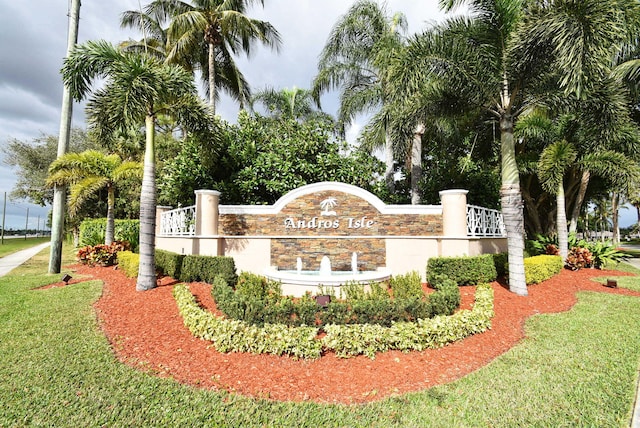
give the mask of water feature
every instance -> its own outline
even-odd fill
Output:
[[[343,271],[334,271],[331,267],[331,261],[328,256],[323,256],[318,270],[303,270],[301,258],[297,257],[295,270],[280,270],[275,266],[266,270],[264,274],[268,279],[281,282],[282,292],[287,295],[302,296],[308,292],[315,294],[318,290],[318,286],[333,287],[337,294],[339,295],[340,286],[349,283],[355,282],[363,284],[368,284],[374,282],[381,282],[390,278],[391,274],[390,269],[384,268],[369,271],[359,270],[357,265],[358,261],[357,253],[353,252],[351,259],[351,270]]]

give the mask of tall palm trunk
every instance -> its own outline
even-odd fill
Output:
[[[510,291],[520,295],[528,295],[524,270],[524,227],[523,202],[520,189],[519,176],[515,154],[515,142],[513,132],[513,120],[510,113],[506,112],[500,116],[502,172],[501,203],[503,216],[507,237],[509,272],[509,287]]]
[[[114,240],[114,229],[115,217],[114,213],[115,199],[115,189],[113,185],[109,185],[107,189],[107,218],[105,234],[105,244],[110,245]]]
[[[567,224],[564,189],[562,180],[558,187],[556,197],[556,216],[559,251],[563,260],[566,260],[568,253],[568,237]]]
[[[569,227],[569,233],[576,233],[577,229],[578,219],[579,218],[582,204],[583,204],[586,193],[590,178],[590,173],[588,170],[584,170],[581,177],[580,182],[579,188],[575,203],[572,212]]]
[[[209,105],[210,113],[212,117],[215,115],[216,107],[216,90],[215,67],[215,45],[212,43],[208,43],[208,74],[209,96]]]
[[[393,142],[390,136],[388,130],[385,135],[385,148],[384,146],[385,154],[385,162],[386,166],[385,173],[385,180],[387,188],[390,194],[392,194],[395,192],[394,171],[394,157]]]
[[[145,117],[146,133],[146,137],[144,165],[140,201],[140,226],[139,247],[140,255],[139,270],[136,287],[136,291],[144,291],[156,287],[155,259],[155,233],[156,199],[155,160],[155,117],[150,113]]]
[[[618,192],[613,192],[612,197],[612,225],[613,231],[612,229],[613,234],[612,238],[614,247],[620,243],[620,233],[618,216],[619,214],[619,208],[620,196]]]
[[[416,205],[421,203],[421,194],[419,185],[422,178],[422,167],[421,163],[422,159],[422,137],[425,131],[425,125],[421,123],[416,126],[414,131],[411,149],[411,204]]]

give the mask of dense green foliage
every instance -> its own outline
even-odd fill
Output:
[[[140,255],[129,251],[121,251],[117,253],[117,262],[118,268],[124,272],[126,276],[132,278],[137,277],[138,273]]]
[[[400,292],[400,296],[391,297],[385,286],[375,283],[366,285],[354,283],[343,285],[345,299],[336,299],[335,295],[326,307],[319,306],[310,294],[298,299],[282,295],[279,284],[258,275],[242,272],[234,289],[218,280],[211,291],[217,306],[228,318],[240,320],[252,325],[281,324],[292,326],[310,325],[315,326],[354,324],[376,324],[388,327],[397,322],[414,322],[420,319],[432,318],[439,315],[451,315],[460,303],[460,292],[455,282],[445,279],[438,283],[436,292],[425,296],[420,287],[419,275],[413,276],[418,282],[411,287],[411,294]]]
[[[427,282],[431,284],[436,281],[436,278],[441,275],[445,275],[452,279],[459,285],[472,285],[494,281],[497,277],[496,265],[491,254],[468,257],[433,257],[428,260],[427,265]]]
[[[221,199],[224,203],[258,204],[273,203],[287,192],[303,185],[323,181],[339,181],[355,185],[376,193],[375,175],[381,171],[381,163],[374,157],[359,151],[350,151],[344,142],[337,140],[331,127],[322,121],[311,120],[301,123],[292,118],[276,120],[259,116],[251,116],[245,112],[240,112],[237,125],[221,125],[224,143],[223,149],[194,141],[187,141],[178,155],[166,163],[159,175],[159,203],[172,206],[177,204],[188,205],[194,203],[194,189],[214,189],[222,192]]]
[[[524,259],[525,275],[527,285],[528,284],[536,284],[551,278],[561,272],[564,266],[564,263],[561,256],[555,255],[539,255],[537,256],[529,257]]]
[[[101,218],[97,219],[88,219],[83,221],[80,226],[80,245],[96,245],[104,242],[106,226],[106,218]],[[125,241],[129,242],[134,252],[137,250],[139,239],[139,220],[128,220],[116,219],[114,223],[114,239],[118,241]]]
[[[186,255],[179,254],[164,250],[156,249],[155,255],[156,265],[156,269],[161,273],[176,279],[181,277],[181,271],[183,260]]]
[[[237,280],[235,262],[232,257],[220,256],[186,255],[182,260],[182,264],[179,269],[180,275],[178,279],[185,282],[201,281],[213,284],[216,277],[220,276],[228,284],[235,284]]]
[[[398,299],[403,298],[419,298],[423,296],[422,283],[419,272],[414,271],[403,275],[396,275],[392,276],[389,282],[389,286],[393,293],[393,297]]]

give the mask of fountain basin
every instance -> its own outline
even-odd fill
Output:
[[[295,297],[300,297],[309,292],[317,295],[319,286],[328,287],[333,287],[336,295],[340,295],[340,287],[346,283],[351,283],[355,282],[365,284],[385,281],[391,277],[391,273],[390,269],[384,268],[379,268],[375,271],[361,271],[357,272],[347,271],[332,271],[328,274],[319,271],[303,270],[299,271],[295,270],[278,270],[277,267],[271,267],[265,271],[264,275],[269,280],[281,282],[282,293],[286,295],[291,295]]]

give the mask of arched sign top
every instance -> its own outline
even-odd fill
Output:
[[[272,205],[256,205],[252,206],[244,205],[220,205],[219,209],[221,214],[276,214],[280,212],[289,204],[299,198],[313,193],[327,191],[336,191],[352,195],[363,199],[382,214],[441,214],[443,208],[439,205],[388,205],[376,196],[368,191],[359,187],[350,184],[339,182],[319,182],[306,185],[293,190],[284,195]]]

